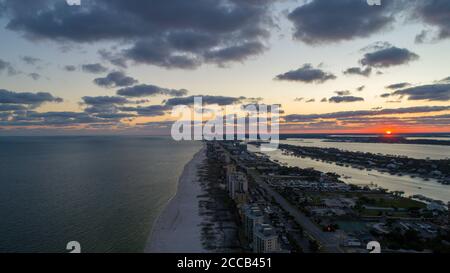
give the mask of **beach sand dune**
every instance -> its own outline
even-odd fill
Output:
[[[199,214],[199,207],[198,196],[202,194],[202,190],[198,178],[197,169],[206,157],[204,146],[185,167],[183,172],[179,180],[178,190],[175,196],[166,207],[156,221],[144,251],[147,253],[203,253],[208,252],[202,247],[201,228],[201,224],[202,220]]]

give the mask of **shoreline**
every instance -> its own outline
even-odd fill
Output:
[[[186,164],[178,182],[177,192],[169,201],[161,213],[155,221],[145,247],[144,253],[204,253],[209,252],[203,248],[200,225],[202,221],[199,210],[198,196],[202,194],[202,190],[199,182],[199,178],[197,172],[199,166],[206,157],[206,148],[204,144],[200,151],[195,154],[191,160]]]
[[[270,154],[269,156],[272,160],[276,159],[291,166],[295,166],[303,168],[313,168],[316,170],[323,172],[331,172],[336,173],[342,176],[349,176],[342,181],[347,184],[360,185],[370,185],[368,182],[372,179],[379,179],[374,184],[389,191],[404,191],[406,196],[411,197],[415,195],[423,195],[436,201],[448,202],[450,197],[443,189],[448,186],[432,180],[426,181],[420,178],[410,178],[407,176],[398,177],[387,173],[382,173],[377,170],[367,171],[359,171],[356,169],[349,167],[341,166],[311,159],[312,158],[305,158],[305,159],[289,155],[285,155],[281,154]],[[384,181],[379,181],[380,178]]]

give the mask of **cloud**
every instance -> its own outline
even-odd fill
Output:
[[[72,65],[66,65],[65,67],[64,65],[64,70],[65,70],[69,72],[77,71],[75,70],[77,69],[76,66]]]
[[[386,86],[385,88],[388,89],[394,90],[401,89],[406,87],[411,86],[411,84],[406,82],[402,82],[404,83],[399,83]]]
[[[342,90],[344,91],[337,91],[333,92],[335,93],[339,96],[346,96],[351,95],[351,91],[347,90]]]
[[[301,102],[305,99],[302,97],[300,98],[295,98],[294,101],[297,102]]]
[[[0,112],[20,111],[27,110],[28,108],[22,105],[14,104],[0,104]]]
[[[360,92],[364,90],[366,87],[365,85],[358,87],[357,90],[358,91]]]
[[[127,99],[123,97],[114,97],[106,96],[92,97],[86,96],[82,98],[85,104],[95,106],[101,105],[120,104],[124,104],[129,103],[128,99]]]
[[[152,106],[140,107],[126,107],[118,108],[122,111],[127,112],[136,112],[138,115],[142,116],[151,117],[158,116],[162,116],[166,115],[167,112],[172,109],[172,107],[167,105],[150,105]]]
[[[155,39],[150,40],[143,40],[136,42],[132,48],[123,51],[123,56],[128,59],[130,59],[138,63],[152,64],[158,66],[169,68],[189,69],[193,69],[199,67],[201,62],[197,58],[187,55],[175,55],[171,53],[171,49],[162,41],[155,41]]]
[[[399,96],[403,97],[404,96],[408,97],[408,100],[414,100],[437,101],[450,101],[450,83],[443,83],[441,84],[434,84],[418,86],[399,90],[395,91],[391,95],[395,96]]]
[[[9,76],[11,76],[15,75],[19,73],[10,63],[1,59],[0,60],[0,72],[1,74],[4,70],[5,71],[7,72]]]
[[[429,32],[429,31],[424,30],[422,31],[420,32],[422,33],[417,34],[415,38],[415,43],[418,44],[422,44],[426,42],[430,41]]]
[[[368,77],[370,76],[372,72],[372,68],[370,67],[365,68],[365,69],[358,67],[353,67],[349,68],[343,72],[346,75],[359,75],[363,76]]]
[[[143,85],[138,85],[131,87],[124,88],[117,91],[117,94],[121,96],[132,97],[144,97],[161,95],[178,97],[186,95],[188,91],[184,89],[179,89],[181,90],[163,88],[158,86],[153,85],[141,84]]]
[[[322,114],[318,114],[300,115],[298,114],[288,115],[283,118],[288,122],[305,122],[326,119],[337,119],[357,117],[364,117],[383,116],[388,115],[409,114],[428,113],[446,111],[450,110],[450,106],[418,106],[416,107],[399,108],[383,109],[366,110],[354,111],[349,111],[335,112]]]
[[[414,19],[419,19],[423,22],[428,25],[436,28],[438,32],[436,39],[445,39],[450,38],[450,2],[445,0],[433,0],[429,1],[417,1],[414,6]],[[422,32],[422,33],[418,35],[416,41],[419,42],[423,42],[426,37],[426,32]]]
[[[207,53],[205,57],[207,62],[216,63],[222,65],[225,63],[232,61],[242,61],[246,60],[249,56],[253,56],[258,55],[263,53],[265,49],[264,45],[260,42],[251,42],[245,43],[238,45],[217,50],[213,50]]]
[[[450,77],[446,77],[448,78],[445,78],[439,81],[439,82],[444,83],[450,83]]]
[[[108,69],[99,63],[96,63],[92,64],[86,64],[82,65],[82,70],[87,73],[97,74],[104,73],[108,71]]]
[[[129,116],[129,115],[118,114],[116,115],[105,115],[102,117],[94,116],[84,112],[49,112],[41,113],[32,111],[28,111],[21,114],[17,114],[13,115],[11,120],[0,122],[1,125],[17,127],[25,127],[36,126],[48,128],[69,127],[84,125],[94,128],[101,125],[107,125],[110,127],[118,123],[121,118]]]
[[[20,59],[22,59],[22,61],[29,65],[35,65],[41,62],[42,60],[38,58],[30,56],[24,56]]]
[[[137,83],[138,83],[138,81],[132,77],[126,76],[124,72],[119,71],[115,71],[108,74],[106,77],[94,79],[94,83],[98,85],[98,86],[110,88],[113,87],[124,87],[133,85]]]
[[[172,98],[166,101],[166,105],[170,106],[185,105],[193,105],[194,103],[194,98],[201,97],[202,99],[203,104],[208,105],[214,105],[216,104],[220,106],[231,105],[235,104],[240,103],[246,100],[248,98],[242,97],[237,97],[215,96],[205,96],[197,95],[199,96],[195,96],[176,98]]]
[[[365,54],[363,59],[360,61],[362,65],[379,68],[384,68],[406,64],[410,62],[418,60],[419,56],[405,48],[399,48],[394,46],[390,46],[371,52]]]
[[[121,68],[124,69],[128,67],[127,63],[127,59],[123,56],[118,56],[109,51],[104,49],[100,49],[98,52],[102,59],[103,59],[111,63],[111,64]]]
[[[308,44],[321,44],[351,40],[355,38],[368,37],[375,33],[385,29],[394,22],[393,5],[393,1],[384,1],[380,7],[369,6],[366,0],[314,0],[298,7],[288,15],[288,19],[294,24],[295,29],[294,38],[302,41]]]
[[[62,0],[42,0],[30,2],[26,0],[0,0],[4,7],[3,16],[6,20],[8,29],[22,33],[28,38],[34,40],[50,40],[63,43],[85,43],[114,42],[123,49],[103,55],[110,61],[114,61],[116,65],[124,67],[126,60],[170,68],[193,69],[204,63],[216,63],[220,65],[230,62],[239,62],[263,52],[263,44],[269,36],[269,30],[274,25],[270,7],[274,1],[264,0],[257,1],[251,0],[198,0],[194,1],[178,0],[123,1],[119,0],[83,0],[82,6],[69,6]]]
[[[331,103],[348,103],[355,102],[364,101],[364,98],[360,97],[350,96],[335,96],[330,98],[327,100]]]
[[[39,106],[44,103],[49,102],[54,102],[59,103],[64,101],[60,98],[55,97],[49,93],[41,92],[36,93],[24,92],[15,92],[7,90],[0,89],[0,103],[11,104],[20,104],[35,107]]]
[[[28,76],[34,80],[37,81],[35,80],[39,80],[42,76],[38,73],[32,72],[34,73],[29,73]]]
[[[276,80],[291,81],[295,81],[307,83],[323,83],[326,81],[336,79],[336,76],[330,73],[325,72],[320,69],[313,68],[311,64],[305,64],[304,66],[296,70],[293,70],[280,75],[276,76]]]

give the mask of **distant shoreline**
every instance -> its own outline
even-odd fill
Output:
[[[182,173],[179,179],[177,191],[176,195],[171,199],[158,217],[154,224],[144,250],[145,253],[202,253],[207,252],[203,247],[201,237],[201,218],[199,211],[198,196],[202,194],[202,190],[198,178],[198,168],[205,158],[205,147],[203,146],[200,151],[195,154],[191,161],[186,164]]]

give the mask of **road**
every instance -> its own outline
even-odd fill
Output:
[[[303,227],[304,231],[314,238],[319,243],[322,248],[322,251],[330,253],[341,253],[345,252],[339,247],[339,241],[335,234],[331,233],[327,233],[323,231],[316,225],[305,215],[298,209],[291,204],[282,196],[274,190],[262,179],[260,174],[255,170],[247,168],[237,157],[231,154],[225,149],[229,157],[233,159],[240,167],[246,169],[248,174],[252,177],[255,182],[267,191],[275,200],[282,208],[292,215],[298,224]]]
[[[316,225],[305,215],[295,207],[291,204],[282,196],[277,192],[271,188],[268,184],[264,182],[257,171],[253,170],[248,170],[248,174],[253,178],[256,183],[266,190],[268,194],[270,194],[281,207],[293,216],[297,223],[302,226],[305,231],[306,232],[319,242],[325,252],[336,253],[340,253],[344,252],[339,246],[339,242],[334,233],[327,233],[323,231]]]

